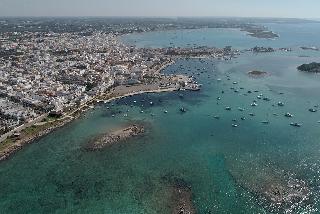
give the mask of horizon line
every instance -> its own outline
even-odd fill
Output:
[[[241,18],[246,19],[246,18],[267,19],[287,19],[308,20],[320,20],[320,16],[319,18],[315,17],[314,18],[308,17],[275,17],[269,16],[271,17],[263,16],[149,16],[131,15],[127,16],[127,15],[86,15],[83,16],[79,15],[52,15],[47,16],[41,15],[13,15],[9,15],[1,16],[0,14],[0,18],[166,18],[170,19],[181,18]]]

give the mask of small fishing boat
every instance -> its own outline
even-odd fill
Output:
[[[278,102],[278,106],[284,106],[284,103],[282,102]]]
[[[239,112],[240,111],[243,111],[246,110],[240,107],[238,107]]]
[[[294,116],[290,113],[288,111],[285,115],[285,117],[286,117],[290,118]]]
[[[220,116],[215,115],[214,118],[216,119],[220,119]]]
[[[269,124],[269,121],[261,121],[262,124]]]
[[[258,104],[255,102],[254,101],[251,105],[252,107],[256,107]]]
[[[180,112],[185,113],[187,110],[183,107],[181,107],[180,110]]]
[[[295,123],[290,123],[291,126],[297,127],[301,127],[302,125],[303,124]]]
[[[314,113],[317,112],[317,109],[310,108],[309,111]]]
[[[231,107],[226,107],[225,110],[231,111]]]
[[[232,124],[232,128],[233,127],[235,128],[239,126],[236,124]]]

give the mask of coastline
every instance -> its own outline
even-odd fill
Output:
[[[200,86],[192,80],[193,79],[182,74],[176,75],[165,75],[160,72],[176,62],[173,58],[156,67],[152,72],[154,79],[150,82],[147,81],[136,85],[126,85],[114,86],[107,92],[97,95],[75,109],[65,113],[59,118],[54,118],[51,122],[48,115],[35,123],[31,123],[22,125],[23,128],[16,129],[11,131],[10,134],[6,133],[0,137],[1,141],[0,142],[0,162],[8,159],[25,146],[47,135],[57,129],[62,127],[67,124],[80,117],[81,113],[85,112],[97,103],[102,102],[108,103],[118,99],[121,99],[130,96],[148,93],[160,93],[177,91],[181,89],[193,91],[197,91],[200,90]],[[188,86],[182,86],[180,82],[188,82]],[[14,137],[17,132],[18,134],[18,138]]]
[[[50,122],[46,122],[42,125],[38,127],[35,133],[29,134],[22,134],[21,139],[12,139],[12,136],[7,138],[6,140],[0,143],[0,162],[8,159],[15,154],[25,146],[31,144],[37,140],[66,125],[70,123],[81,116],[80,111],[87,111],[90,104],[94,104],[102,101],[107,103],[130,96],[147,93],[156,93],[171,92],[179,90],[179,87],[156,88],[152,88],[143,90],[131,91],[127,93],[122,94],[111,92],[103,96],[107,98],[105,99],[94,98],[87,103],[72,111],[72,113],[67,114],[61,118]],[[113,89],[114,91],[117,87],[121,87],[128,88],[125,86],[118,86]],[[141,84],[135,87],[137,88],[141,88]],[[26,129],[20,131],[23,133]],[[7,146],[6,144],[11,144]]]

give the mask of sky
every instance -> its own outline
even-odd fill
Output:
[[[167,17],[188,16],[221,16],[244,17],[278,17],[301,18],[320,18],[320,0],[0,0],[0,16],[149,16],[156,17],[163,16]]]

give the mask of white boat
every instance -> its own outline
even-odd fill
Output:
[[[310,108],[309,111],[314,113],[317,112],[317,109]]]
[[[239,112],[240,111],[243,111],[246,110],[240,107],[238,107]]]
[[[290,118],[294,116],[290,113],[288,111],[285,115],[285,117],[289,117]]]

